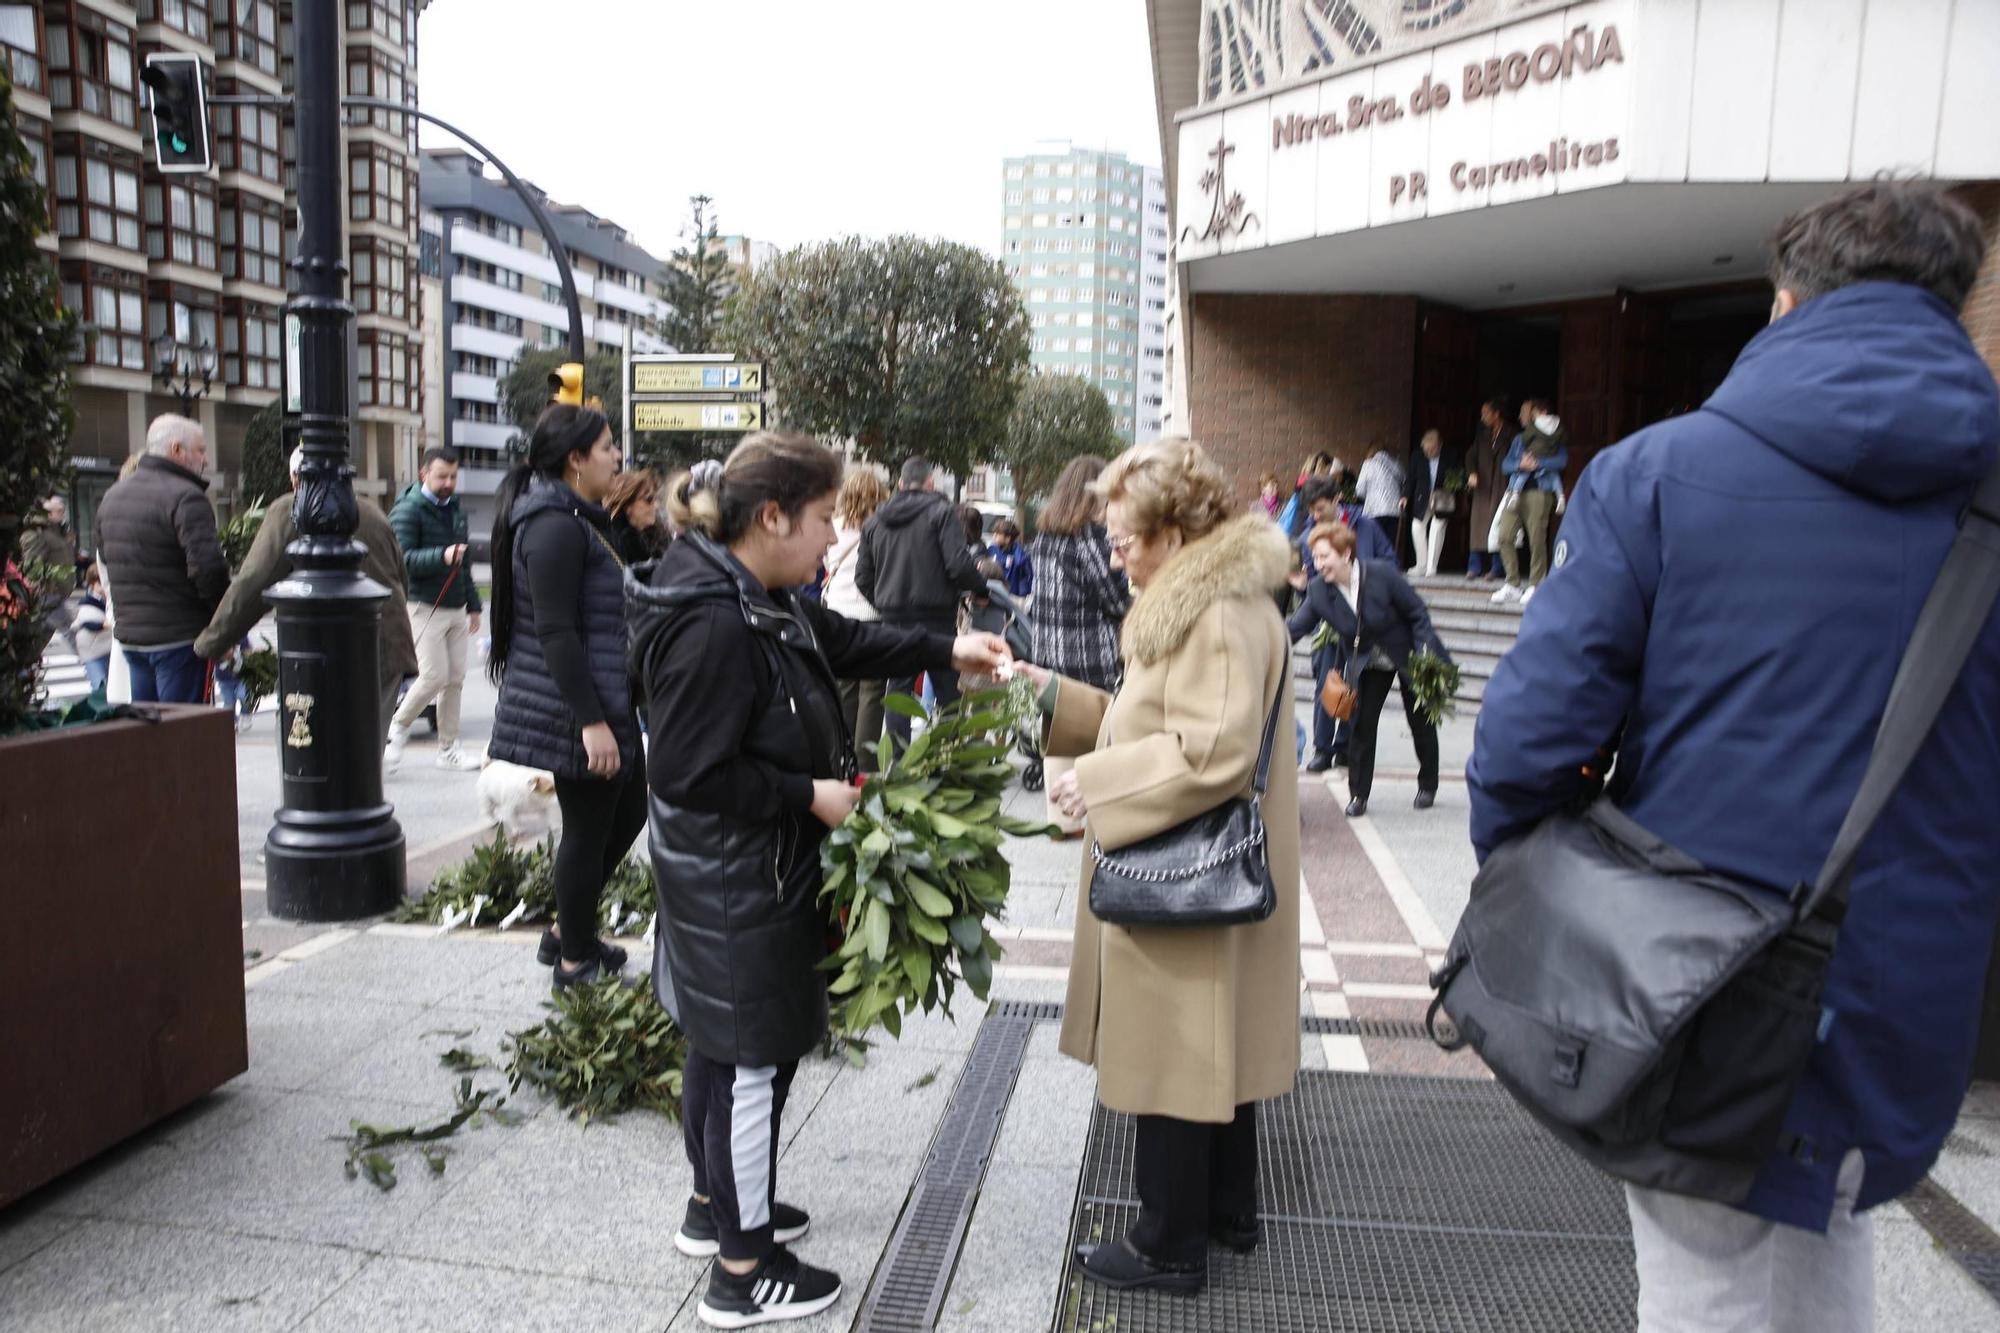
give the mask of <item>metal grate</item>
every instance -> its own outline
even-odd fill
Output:
[[[1023,1018],[1033,1022],[1062,1020],[1065,1006],[1060,1002],[1047,1002],[1011,1000],[993,1002],[988,1012],[989,1018],[1000,1017]]]
[[[1900,1200],[1931,1236],[1937,1245],[1990,1296],[2000,1301],[2000,1235],[1928,1176]]]
[[[1404,1020],[1364,1019],[1337,1017],[1308,1016],[1302,1020],[1301,1029],[1303,1033],[1326,1035],[1351,1035],[1370,1038],[1430,1041],[1429,1035],[1421,1022]]]
[[[856,1330],[884,1333],[925,1333],[934,1328],[975,1198],[987,1166],[1036,1021],[1033,1017],[1004,1012],[997,1004],[983,1021],[914,1187],[862,1304]]]
[[[1263,1105],[1260,1123],[1260,1211],[1265,1220],[1265,1243],[1249,1257],[1211,1249],[1209,1287],[1197,1298],[1111,1291],[1084,1280],[1073,1264],[1066,1275],[1056,1326],[1063,1330],[1239,1330],[1246,1329],[1607,1330],[1633,1327],[1637,1281],[1623,1197],[1618,1186],[1564,1150],[1494,1085],[1457,1079],[1302,1072],[1295,1093]],[[1138,1214],[1132,1187],[1133,1120],[1098,1109],[1093,1119],[1074,1234],[1076,1244],[1123,1236]]]

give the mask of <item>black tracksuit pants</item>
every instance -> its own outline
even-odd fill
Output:
[[[1164,1116],[1136,1116],[1134,1175],[1142,1209],[1128,1236],[1133,1247],[1146,1257],[1162,1263],[1192,1266],[1205,1261],[1209,1232],[1213,1225],[1255,1217],[1257,1210],[1257,1131],[1255,1102],[1238,1105],[1234,1119],[1226,1124],[1190,1122]]]
[[[1390,688],[1400,680],[1398,672],[1369,668],[1361,673],[1353,722],[1353,735],[1349,748],[1349,789],[1351,796],[1366,801],[1372,791],[1380,718]],[[1436,793],[1439,783],[1439,742],[1437,732],[1416,706],[1416,693],[1405,675],[1400,678],[1405,718],[1410,728],[1419,765],[1419,790]]]
[[[718,1229],[721,1258],[729,1260],[761,1260],[774,1247],[772,1213],[781,1116],[797,1067],[797,1061],[773,1066],[728,1065],[713,1061],[690,1048],[683,1070],[683,1140],[693,1171],[693,1193],[711,1200],[711,1215]]]
[[[554,857],[554,882],[562,958],[571,967],[597,956],[597,931],[602,889],[631,848],[647,822],[647,788],[643,766],[630,765],[610,780],[589,777],[578,779],[555,777],[556,796],[563,818],[563,830]]]

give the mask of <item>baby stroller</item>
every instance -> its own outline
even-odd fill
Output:
[[[1016,660],[1031,661],[1032,643],[1031,623],[1026,610],[1001,581],[989,579],[985,604],[974,602],[969,611],[969,623],[972,630],[1001,635]],[[1031,732],[1022,732],[1016,737],[1018,749],[1028,762],[1020,777],[1023,788],[1031,792],[1040,791],[1044,784],[1043,762],[1036,735]]]

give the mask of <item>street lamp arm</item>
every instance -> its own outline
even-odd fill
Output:
[[[459,128],[435,116],[398,102],[368,97],[342,96],[341,107],[383,110],[411,116],[434,125],[455,136],[482,158],[496,167],[533,216],[552,253],[559,272],[564,300],[569,316],[569,348],[572,359],[580,363],[585,360],[585,346],[578,290],[566,247],[535,192],[490,151]]]

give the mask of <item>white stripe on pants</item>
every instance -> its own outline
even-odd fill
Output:
[[[456,743],[459,734],[462,687],[466,672],[469,635],[466,609],[421,607],[413,605],[409,608],[420,671],[393,720],[397,729],[408,730],[433,699],[437,704],[437,727],[440,749],[447,749]]]
[[[1871,1218],[1853,1213],[1865,1165],[1858,1148],[1843,1158],[1829,1228],[1825,1235],[1766,1220],[1727,1205],[1627,1185],[1627,1195],[1637,1259],[1640,1333],[1866,1333],[1874,1327],[1874,1230]]]

